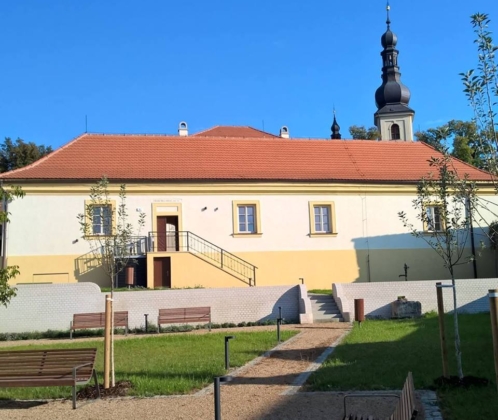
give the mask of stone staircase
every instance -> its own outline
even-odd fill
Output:
[[[313,315],[313,323],[326,322],[344,322],[344,320],[332,296],[333,295],[318,294],[308,293],[308,296],[311,302],[312,311]]]

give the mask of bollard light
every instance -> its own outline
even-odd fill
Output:
[[[229,340],[234,339],[235,339],[235,336],[225,336],[225,370],[229,370]]]
[[[145,333],[148,333],[148,314],[144,314],[145,320]]]
[[[231,376],[217,376],[219,377],[214,377],[214,392],[215,416],[215,420],[221,420],[221,413],[220,392],[220,384],[222,383],[229,382],[233,379],[232,378]]]
[[[277,319],[277,342],[279,343],[281,342],[280,333],[280,327],[283,319],[282,316],[282,308],[283,307],[279,306],[279,316]]]

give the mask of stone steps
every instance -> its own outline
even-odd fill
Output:
[[[315,294],[309,293],[308,296],[311,302],[314,323],[327,322],[344,322],[344,320],[332,296],[332,295]]]

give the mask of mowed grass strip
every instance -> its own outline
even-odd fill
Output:
[[[230,341],[230,367],[240,367],[277,345],[276,332],[272,331],[250,332],[236,332],[227,333],[181,334],[131,339],[115,340],[115,351],[116,381],[125,380],[131,381],[133,386],[130,395],[141,396],[184,394],[200,389],[213,381],[213,377],[225,374],[224,363],[224,336],[233,334],[236,338]],[[33,399],[66,398],[71,395],[71,387],[39,387],[37,388],[0,388],[0,399]],[[42,349],[52,349],[94,347],[98,348],[96,368],[99,376],[99,383],[103,383],[104,340],[91,342],[79,341],[72,343],[55,343],[48,345],[28,345],[2,348],[0,351]],[[281,331],[281,340],[286,340],[298,333],[298,331]]]
[[[311,376],[307,384],[308,390],[374,390],[401,389],[408,371],[413,372],[416,389],[426,389],[433,388],[435,379],[442,375],[442,367],[437,314],[430,314],[416,320],[365,321],[361,327],[355,325],[353,330],[337,348],[320,369]],[[498,420],[498,400],[496,387],[494,383],[494,367],[490,315],[484,313],[459,315],[464,374],[486,378],[493,382],[487,387],[473,387],[466,389],[439,389],[438,393],[441,403],[445,420],[492,419]],[[453,339],[453,317],[449,315],[445,318],[451,375],[456,375],[456,363]]]

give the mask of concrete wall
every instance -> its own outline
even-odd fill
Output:
[[[203,306],[211,306],[213,323],[258,321],[278,318],[278,306],[282,307],[283,317],[289,320],[300,320],[300,289],[305,288],[302,292],[306,297],[305,286],[290,286],[260,287],[245,288],[166,290],[115,293],[115,311],[129,310],[129,328],[144,326],[144,314],[149,314],[149,322],[157,324],[158,309]],[[95,284],[89,283],[80,284],[47,284],[19,285],[17,295],[6,308],[0,306],[0,332],[5,333],[54,330],[67,330],[74,313],[103,312],[105,308],[105,296]]]
[[[437,311],[436,282],[440,282],[446,285],[452,285],[450,280],[429,281],[387,282],[343,284],[337,283],[333,284],[333,295],[346,320],[354,320],[354,299],[364,299],[365,311],[365,316],[391,318],[391,302],[395,301],[398,296],[405,296],[408,300],[421,302],[422,312]],[[459,313],[473,313],[489,311],[489,301],[487,296],[488,290],[498,288],[498,278],[489,278],[487,279],[461,279],[456,281],[457,301]],[[449,312],[453,310],[452,288],[443,288],[445,311]]]

